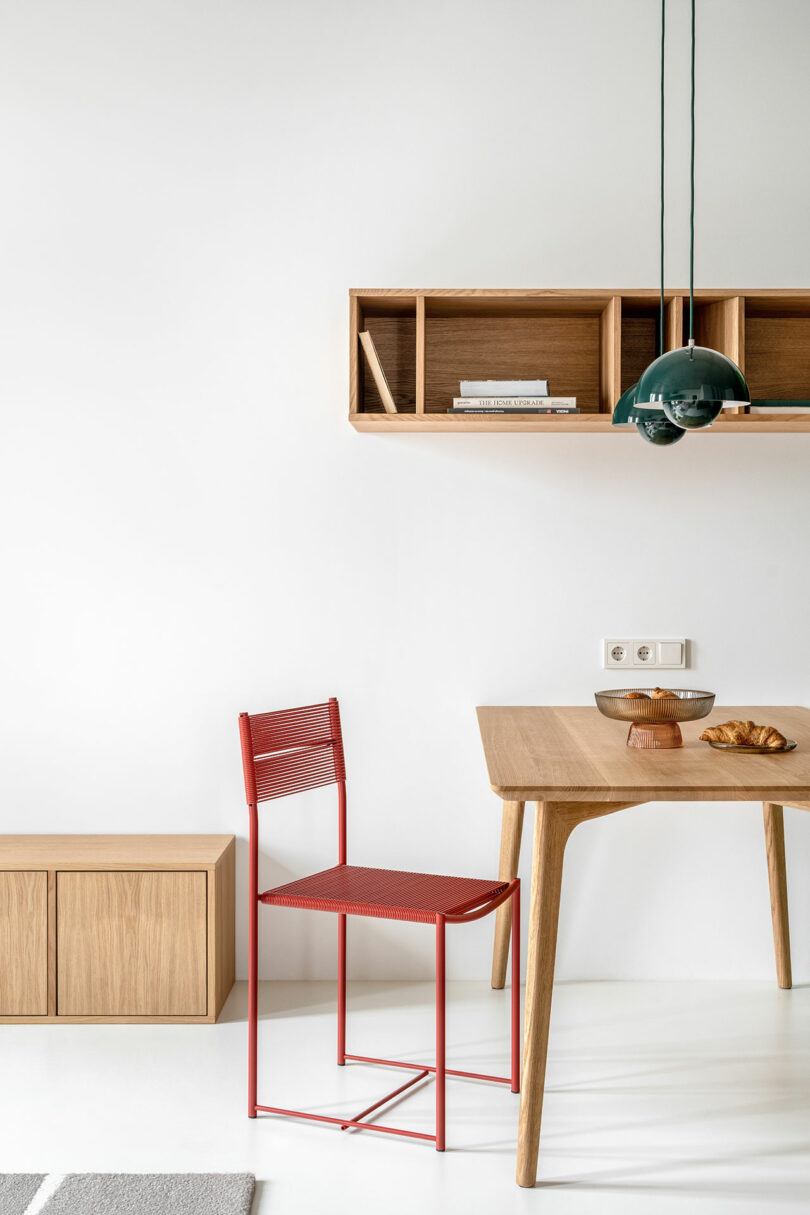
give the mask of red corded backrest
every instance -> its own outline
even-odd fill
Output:
[[[333,697],[325,703],[261,714],[240,714],[239,722],[246,795],[249,805],[290,794],[345,781],[345,768],[338,701]]]

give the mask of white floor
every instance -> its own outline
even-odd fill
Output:
[[[504,1087],[455,1079],[448,1086],[448,1151],[442,1156],[423,1142],[245,1114],[245,985],[237,985],[217,1026],[84,1026],[0,1027],[0,1171],[252,1171],[259,1181],[253,1215],[338,1215],[355,1212],[542,1211],[544,1215],[610,1215],[614,1212],[799,1212],[810,1203],[810,987],[781,993],[774,984],[576,983],[556,987],[538,1185],[522,1191],[513,1184],[518,1099]],[[404,1074],[355,1064],[339,1070],[334,1063],[334,990],[328,983],[263,984],[259,1100],[328,1113],[358,1111],[405,1079]],[[351,984],[348,1048],[353,1052],[432,1062],[432,987],[428,984]],[[448,1065],[504,1073],[508,1066],[508,992],[492,992],[485,982],[448,985]],[[432,1130],[433,1087],[426,1083],[378,1117],[406,1128]]]

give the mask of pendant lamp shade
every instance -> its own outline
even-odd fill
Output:
[[[638,382],[624,392],[617,403],[612,416],[612,426],[628,428],[635,425],[640,435],[647,441],[655,445],[669,445],[678,441],[684,437],[685,430],[673,424],[660,408],[641,407],[637,404]]]
[[[669,420],[677,426],[687,430],[707,428],[716,419],[725,404],[749,402],[749,392],[743,374],[733,361],[717,351],[690,343],[687,347],[665,353],[648,366],[640,378],[637,388],[637,401],[662,409]]]
[[[681,440],[685,436],[686,431],[669,420],[663,411],[651,410],[645,412],[647,416],[637,422],[637,429],[642,438],[654,445],[671,445]]]
[[[638,386],[637,382],[622,393],[613,411],[611,425],[617,427],[630,427],[638,420],[635,408]]]

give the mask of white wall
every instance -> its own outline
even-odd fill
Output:
[[[347,291],[350,286],[655,286],[657,271],[657,5],[648,0],[333,2],[35,0],[5,7],[0,49],[3,126],[3,358],[2,831],[236,831],[242,891],[247,847],[235,714],[340,696],[350,776],[350,851],[356,862],[487,875],[495,871],[501,805],[488,789],[473,711],[476,703],[585,703],[609,679],[596,662],[602,635],[689,635],[697,660],[683,682],[717,690],[721,702],[808,703],[808,437],[698,436],[659,451],[630,436],[358,436],[347,423]],[[558,977],[773,977],[761,815],[758,805],[644,806],[581,828],[568,847]],[[698,283],[715,286],[810,286],[804,122],[810,98],[806,69],[810,8],[800,1],[704,0],[699,25]],[[686,282],[688,4],[670,3],[669,283]],[[269,884],[333,861],[332,804],[319,792],[303,803],[267,806],[263,880]],[[358,921],[351,927],[355,976],[430,974],[432,935],[420,927]],[[316,977],[333,974],[331,918],[274,912],[275,940],[265,936],[265,972]],[[796,980],[810,978],[810,821],[794,810],[786,822]],[[491,922],[452,935],[454,976],[488,976]]]

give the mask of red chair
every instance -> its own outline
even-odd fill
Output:
[[[345,768],[338,702],[333,697],[327,703],[256,715],[240,714],[239,723],[246,794],[250,818],[249,943],[249,1117],[256,1117],[259,1111],[336,1124],[343,1128],[371,1129],[435,1142],[437,1152],[445,1150],[445,1076],[450,1075],[510,1084],[512,1092],[519,1092],[520,1047],[519,1042],[519,881],[491,881],[352,866],[347,864]],[[257,1015],[258,903],[333,912],[338,915],[338,1066],[350,1061],[385,1065],[417,1071],[417,1075],[352,1118],[341,1118],[257,1104]],[[358,915],[432,924],[436,934],[436,1063],[434,1067],[346,1053],[346,915]],[[445,1068],[445,925],[468,923],[489,914],[510,897],[512,901],[511,1077],[499,1077]],[[332,784],[338,785],[339,853],[337,866],[259,894],[258,887],[258,802]],[[428,1134],[362,1121],[371,1113],[432,1073],[436,1079],[436,1134]]]

